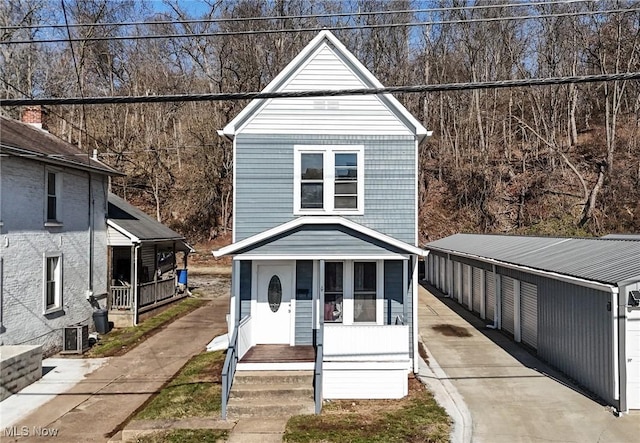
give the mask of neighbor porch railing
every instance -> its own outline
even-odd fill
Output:
[[[132,305],[132,288],[129,286],[111,286],[111,293],[110,308],[115,310],[122,309],[130,309]]]
[[[168,279],[155,282],[143,283],[138,286],[139,296],[139,306],[142,307],[168,299],[174,296],[176,292],[175,279]]]

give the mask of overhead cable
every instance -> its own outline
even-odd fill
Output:
[[[600,0],[563,0],[557,1],[522,3],[522,2],[503,4],[473,5],[452,7],[383,11],[349,12],[335,13],[271,16],[249,17],[224,17],[204,19],[155,21],[123,22],[83,23],[68,25],[73,28],[96,27],[116,27],[158,25],[188,24],[237,22],[301,19],[352,17],[379,15],[389,15],[396,14],[440,12],[466,10],[470,11],[499,8],[547,6],[562,4],[585,3],[592,3]],[[50,24],[52,25],[2,26],[0,30],[41,29],[50,29],[65,28],[66,24]]]
[[[548,18],[602,15],[606,14],[638,12],[640,8],[628,8],[626,9],[613,9],[594,11],[579,11],[563,13],[554,13],[520,16],[498,17],[458,20],[450,20],[377,24],[329,26],[323,26],[307,28],[250,30],[244,31],[228,31],[199,33],[165,34],[133,35],[104,37],[64,38],[21,40],[11,40],[1,41],[0,45],[48,43],[76,42],[111,41],[182,38],[222,37],[229,36],[275,34],[309,32],[319,32],[323,30],[339,31],[346,30],[389,28],[450,25],[472,23],[483,23]]]
[[[449,91],[460,91],[554,85],[617,81],[632,80],[640,80],[640,72],[625,72],[627,73],[541,78],[459,83],[385,87],[379,88],[364,88],[329,90],[253,92],[195,94],[130,96],[83,97],[61,98],[32,98],[0,100],[0,106],[53,105],[72,105],[83,104],[88,105],[111,104],[158,103],[179,102],[216,101],[223,101],[263,99],[354,96],[402,93],[423,93]]]

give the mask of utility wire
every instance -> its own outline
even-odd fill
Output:
[[[73,62],[75,70],[78,85],[78,89],[81,97],[84,97],[83,89],[77,62],[74,48],[73,44],[71,40],[71,33],[70,29],[68,25],[68,21],[66,9],[64,0],[61,0],[61,5],[66,26],[67,25],[66,29]],[[82,117],[82,121],[86,129],[87,123],[85,109],[85,105],[83,104],[81,105]],[[90,155],[88,150],[86,155]],[[82,139],[79,140],[82,142]]]
[[[0,100],[0,107],[34,105],[67,105],[84,104],[88,105],[105,104],[161,103],[176,102],[221,101],[285,98],[334,97],[341,96],[390,94],[395,93],[423,93],[449,91],[460,91],[522,87],[571,84],[615,81],[640,79],[640,72],[628,72],[626,73],[542,78],[441,84],[348,89],[299,91],[222,93],[202,94],[164,95],[140,96],[109,96],[105,97],[41,98],[14,99]]]
[[[595,11],[581,11],[562,13],[555,13],[519,16],[483,18],[460,20],[451,20],[412,22],[385,24],[327,26],[309,28],[277,29],[213,32],[204,33],[172,34],[130,35],[125,36],[95,37],[76,38],[72,39],[60,38],[29,40],[17,40],[1,41],[0,45],[72,42],[142,40],[172,38],[191,38],[214,37],[292,33],[309,32],[319,32],[323,30],[339,31],[344,30],[373,29],[443,25],[449,25],[473,23],[481,23],[548,18],[602,15],[616,13],[627,13],[640,11],[640,8],[629,8],[625,9],[611,9]]]
[[[517,7],[548,6],[561,4],[565,5],[577,3],[592,3],[599,0],[563,0],[557,1],[523,3],[521,2],[505,4],[472,5],[455,7],[384,11],[352,12],[296,15],[248,17],[200,19],[156,21],[122,22],[90,23],[70,24],[72,28],[97,27],[117,27],[159,25],[187,24],[210,23],[245,22],[249,21],[254,22],[276,20],[327,18],[353,17],[377,15],[382,15],[455,11],[461,11],[465,10],[472,11],[488,9]],[[7,26],[0,27],[0,30],[33,29],[50,29],[65,28],[67,24],[53,24],[49,25]]]

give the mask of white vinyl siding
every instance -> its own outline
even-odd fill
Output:
[[[537,310],[537,289],[536,285],[525,282],[521,282],[521,321],[522,341],[535,349],[537,346],[537,325],[538,321]]]
[[[502,329],[514,334],[514,279],[506,276],[502,276],[501,287],[502,292],[501,297],[502,328]]]
[[[322,134],[345,135],[360,134],[383,135],[413,135],[407,127],[386,105],[381,98],[374,95],[354,96],[268,99],[265,104],[244,126],[241,131],[248,134]],[[337,54],[329,45],[323,44],[318,51],[310,56],[310,60],[296,71],[286,84],[281,87],[281,91],[291,91],[357,89],[370,87],[359,78],[344,59]]]

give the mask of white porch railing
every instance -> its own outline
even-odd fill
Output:
[[[129,286],[111,286],[111,309],[117,310],[120,309],[130,309],[132,305],[132,288]]]
[[[409,325],[346,325],[324,324],[324,361],[409,361]]]
[[[237,348],[238,360],[242,359],[242,358],[250,348],[254,345],[253,338],[253,322],[251,316],[247,316],[242,319],[239,324],[238,331],[238,346]]]

